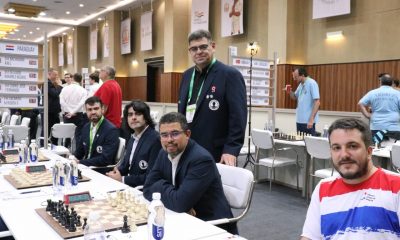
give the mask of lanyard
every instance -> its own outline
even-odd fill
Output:
[[[209,71],[215,63],[216,62],[216,58],[213,58],[213,59],[210,65],[207,70],[206,74],[203,80],[197,95],[196,102],[197,104],[197,101],[201,93],[203,85],[207,76]],[[188,100],[187,102],[189,103],[192,97],[193,85],[194,85],[195,69],[194,69],[192,74],[190,84],[189,91]]]
[[[94,135],[93,137],[93,133],[92,131],[93,127],[90,127],[89,143],[89,157],[91,154],[93,141]],[[96,126],[95,125],[96,130],[96,134],[98,129],[102,123],[104,119],[104,116],[102,116],[100,120]]]

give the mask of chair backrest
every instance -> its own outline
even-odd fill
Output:
[[[306,136],[304,140],[305,140],[306,149],[309,155],[315,158],[320,159],[330,159],[331,157],[330,147],[329,142],[327,138],[320,137]]]
[[[254,177],[252,172],[246,169],[221,164],[217,163],[217,167],[220,174],[225,195],[231,207],[231,208],[240,209],[248,208],[250,205],[253,191],[254,187]]]
[[[391,160],[393,168],[397,170],[399,173],[400,167],[400,145],[396,144],[392,145],[391,155]]]
[[[18,125],[13,126],[9,125],[6,125],[3,127],[5,135],[6,134],[8,134],[9,129],[12,129],[12,131],[14,135],[14,140],[15,142],[19,142],[28,138],[29,136],[29,127]]]
[[[159,120],[159,112],[157,111],[151,111],[150,114],[153,121],[157,123]]]
[[[2,113],[1,123],[5,125],[8,125],[9,124],[10,114],[9,112],[5,111]]]
[[[19,120],[21,116],[19,115],[13,114],[10,119],[9,125],[13,126],[17,125]]]
[[[72,123],[61,123],[57,124],[54,124],[51,130],[51,136],[57,138],[73,138],[75,133],[76,125],[75,125]]]
[[[119,137],[119,144],[116,156],[115,157],[115,163],[118,163],[120,160],[125,149],[126,141],[124,138]]]
[[[31,119],[27,117],[23,117],[25,118],[22,118],[20,126],[21,125],[29,127],[30,121]]]
[[[274,144],[272,132],[268,130],[264,130],[258,129],[253,128],[252,131],[251,137],[254,145],[258,148],[265,149],[269,149],[273,148]]]

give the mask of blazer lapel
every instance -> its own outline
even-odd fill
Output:
[[[184,94],[181,94],[179,99],[180,103],[178,104],[179,108],[178,111],[181,112],[186,112],[185,108],[186,108],[188,96],[190,82],[190,78],[186,79],[182,82],[182,89],[179,91]],[[193,72],[193,68],[194,69],[193,67],[190,72]],[[191,77],[191,74],[190,75]]]

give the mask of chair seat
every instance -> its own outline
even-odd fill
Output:
[[[259,164],[270,168],[273,167],[281,167],[296,164],[296,159],[292,159],[283,157],[276,157],[275,160],[273,158],[267,157],[269,158],[265,158],[259,159]]]
[[[320,178],[327,178],[332,176],[332,168],[328,168],[324,169],[320,169],[315,171],[314,176]],[[334,169],[333,176],[339,176],[339,173],[335,170]]]

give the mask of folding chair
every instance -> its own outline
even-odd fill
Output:
[[[57,145],[64,145],[66,137],[71,139],[71,146],[69,150],[71,152],[72,149],[71,148],[73,144],[75,133],[76,125],[72,123],[60,123],[52,125],[51,133],[48,139],[51,139],[51,137],[58,138],[59,140],[59,144]]]
[[[20,126],[21,125],[29,127],[30,121],[31,119],[27,117],[23,117],[25,118],[22,118]]]
[[[220,174],[223,187],[224,193],[228,201],[231,208],[238,209],[244,209],[238,216],[231,218],[226,218],[208,221],[207,222],[212,224],[217,225],[236,222],[244,217],[248,211],[250,207],[255,183],[253,173],[246,169],[225,165],[217,163],[217,167]]]
[[[10,113],[6,111],[5,111],[2,113],[1,122],[3,125],[9,125],[10,117]]]
[[[298,155],[295,149],[288,147],[280,148],[276,148],[272,134],[272,132],[267,130],[252,129],[252,140],[256,148],[256,161],[255,165],[263,166],[270,169],[269,173],[270,181],[270,192],[272,188],[272,175],[275,180],[275,173],[274,169],[278,167],[283,167],[291,165],[296,165],[296,171],[297,189],[299,189],[299,172]],[[277,156],[277,152],[284,151],[289,151],[289,150],[294,152],[296,155],[296,159],[285,157]],[[272,150],[272,156],[264,158],[260,158],[260,149]]]
[[[20,115],[13,114],[10,119],[9,125],[13,126],[18,125],[19,125],[19,121],[21,117]]]
[[[393,170],[398,171],[396,172],[400,173],[400,145],[396,144],[395,143],[392,147],[390,154],[391,163]]]

